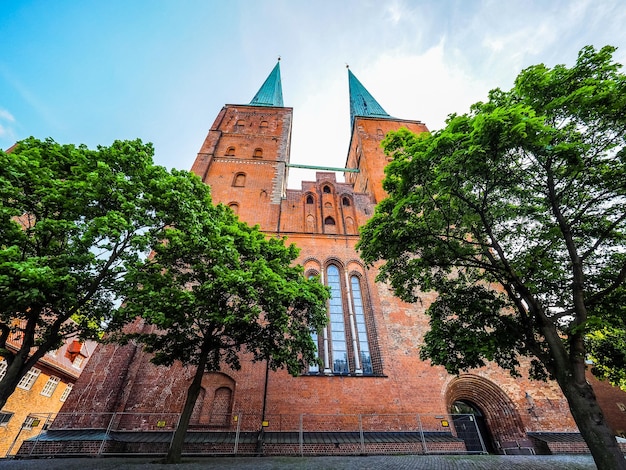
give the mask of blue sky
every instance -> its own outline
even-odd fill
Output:
[[[155,162],[170,168],[189,169],[215,117],[224,104],[248,104],[280,56],[285,105],[294,108],[291,162],[317,165],[344,166],[349,137],[349,117],[346,63],[388,113],[399,118],[422,120],[432,130],[443,127],[446,115],[468,111],[469,105],[486,97],[488,90],[497,87],[509,90],[518,71],[532,64],[573,64],[581,47],[590,44],[598,48],[608,44],[619,47],[615,57],[621,63],[626,63],[626,9],[620,0],[531,1],[501,0],[382,1],[378,0],[257,0],[126,0],[122,1],[56,0],[25,1],[7,0],[0,1],[0,147],[5,149],[26,136],[51,137],[62,143],[84,143],[91,147],[110,144],[113,140],[138,138],[155,144]],[[298,188],[300,178],[311,179],[312,172],[291,170],[289,187]]]

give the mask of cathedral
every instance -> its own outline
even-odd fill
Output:
[[[183,453],[300,454],[426,453],[430,452],[549,453],[586,451],[565,399],[555,383],[530,381],[527,377],[515,378],[493,365],[456,376],[419,358],[419,350],[429,323],[425,311],[435,294],[425,294],[421,303],[406,304],[394,296],[389,286],[375,281],[377,269],[366,267],[355,250],[359,228],[372,216],[376,204],[386,196],[381,184],[388,159],[380,145],[387,132],[404,127],[416,133],[428,132],[424,122],[391,117],[348,68],[351,137],[344,168],[317,168],[315,181],[304,181],[298,190],[286,188],[290,168],[301,166],[289,163],[293,110],[283,104],[280,68],[278,62],[248,105],[227,104],[219,111],[193,163],[192,171],[211,187],[214,202],[227,204],[245,222],[259,225],[267,235],[285,237],[300,248],[299,262],[307,275],[317,275],[330,289],[329,322],[325,330],[312,334],[318,345],[319,364],[312,365],[297,378],[244,359],[241,370],[205,374]],[[28,451],[37,454],[36,446],[68,450],[70,441],[85,451],[90,445],[99,452],[164,452],[183,405],[193,371],[176,364],[169,368],[153,366],[140,345],[107,344],[98,346],[56,420]],[[132,327],[142,329],[140,320]]]

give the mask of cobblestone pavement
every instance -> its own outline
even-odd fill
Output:
[[[280,470],[284,469],[307,470],[410,470],[416,469],[433,470],[503,470],[507,469],[524,470],[591,470],[596,468],[591,456],[571,456],[567,455],[549,456],[507,456],[491,455],[487,456],[419,455],[405,455],[401,456],[381,456],[301,457],[225,457],[203,458],[185,458],[180,465],[161,465],[156,459],[142,458],[107,458],[37,459],[14,460],[8,459],[0,459],[0,470],[8,469],[25,470],[89,470],[93,469],[102,470],[124,469],[137,470],[166,470],[176,469],[191,470],[208,468],[220,470]]]

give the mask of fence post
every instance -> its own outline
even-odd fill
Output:
[[[302,458],[303,456],[303,414],[300,414],[299,419],[299,440],[300,454]]]
[[[180,413],[177,420],[176,425],[173,430],[172,433],[169,445],[168,446],[168,451],[166,452],[166,456],[169,452],[169,451],[171,448],[172,443],[177,430],[180,424],[181,416],[182,418],[182,413]],[[183,442],[183,448],[184,446],[184,440]]]
[[[417,413],[417,418],[419,427],[422,444],[423,449],[423,453],[426,454],[427,452],[427,446],[424,433],[420,415],[418,414]]]
[[[365,455],[365,448],[364,435],[362,419],[362,415],[360,413],[358,416],[359,427],[360,439],[361,449],[361,453]]]
[[[476,416],[472,416],[474,425],[478,435],[482,450],[481,454],[487,454],[486,448],[480,429],[478,426],[478,422],[475,417]]]
[[[22,432],[22,427],[20,427],[20,428],[14,439],[12,443],[8,449],[5,455],[5,458],[9,458],[11,456],[11,452],[20,435]],[[19,448],[18,451],[19,453]]]
[[[40,439],[42,432],[39,432],[36,437],[32,447],[31,448],[29,453],[29,457],[31,456]],[[24,428],[23,429],[24,424],[22,423],[20,430],[17,437],[16,438],[11,447],[14,445],[17,439],[22,432]],[[26,421],[30,415],[27,415],[27,416],[24,422],[26,422]]]
[[[236,423],[237,421],[235,439],[234,445],[233,454],[236,455],[238,451],[238,446],[240,434],[241,420],[241,414],[237,414],[236,417]]]
[[[111,430],[113,426],[113,424],[117,414],[115,411],[112,415],[110,420],[105,431],[105,434],[102,441],[97,453],[97,457],[101,456],[104,450],[105,445]]]

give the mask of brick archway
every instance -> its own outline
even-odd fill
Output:
[[[527,438],[522,420],[517,409],[512,401],[503,390],[492,382],[479,376],[468,374],[464,374],[452,380],[448,385],[445,395],[447,409],[450,410],[454,402],[459,401],[467,402],[478,407],[484,415],[485,421],[497,445],[504,442]]]

